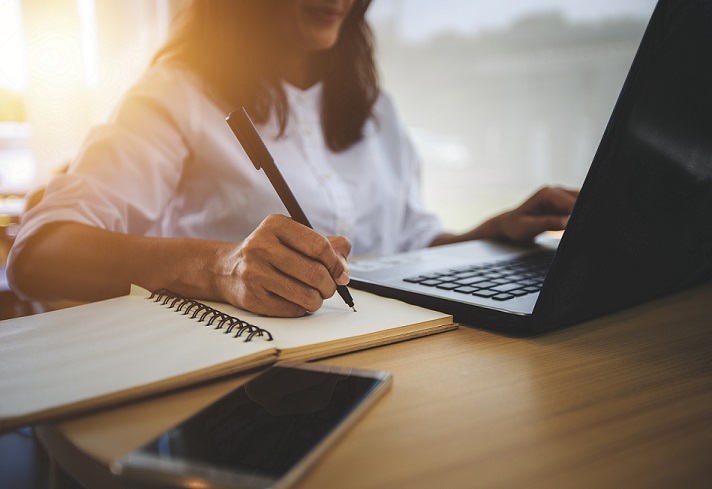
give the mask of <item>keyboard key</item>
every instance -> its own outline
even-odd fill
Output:
[[[459,268],[452,268],[448,270],[448,274],[452,274],[461,273],[467,271],[468,271],[466,267],[461,267]]]
[[[467,271],[463,272],[460,272],[454,275],[455,278],[464,279],[466,279],[477,276],[478,274],[477,272]]]
[[[476,284],[477,287],[485,289],[499,285],[499,284],[496,283],[491,281],[486,281],[484,282],[480,282]]]
[[[422,281],[427,280],[427,278],[422,276],[414,276],[416,277],[411,277],[403,279],[403,281],[410,283],[419,283]]]
[[[421,285],[422,285],[430,287],[438,285],[442,283],[442,281],[435,279],[431,279],[429,280],[425,280],[418,283]]]
[[[442,283],[435,286],[436,288],[446,290],[452,290],[457,288],[461,286],[460,285],[456,283],[451,282],[449,283],[445,282],[447,283]]]
[[[507,283],[509,284],[502,284],[491,288],[491,290],[494,290],[500,292],[507,292],[512,291],[512,290],[521,288],[521,286],[517,284]]]
[[[514,296],[517,297],[523,296],[528,294],[530,292],[525,291],[521,289],[515,289],[517,290],[512,290],[508,292],[509,294]]]
[[[480,297],[489,298],[499,294],[498,293],[497,291],[496,291],[485,289],[484,289],[472,292],[472,295]]]
[[[435,273],[424,274],[421,276],[427,279],[439,279],[444,276],[446,276],[448,275],[443,273],[437,272],[433,272]]]
[[[528,279],[522,280],[521,283],[525,285],[529,285],[534,286],[541,282],[540,281],[538,278],[530,278]]]
[[[457,283],[461,285],[470,285],[477,284],[482,282],[486,282],[489,280],[488,279],[481,277],[472,277],[474,278],[463,279],[457,280]]]
[[[505,276],[504,275],[504,274],[496,272],[488,272],[485,276],[492,279],[499,279]]]
[[[493,300],[502,301],[513,299],[516,296],[509,294],[505,293],[501,293],[491,297]]]
[[[454,282],[457,278],[456,276],[450,275],[442,275],[438,277],[435,279],[445,283],[446,282]]]
[[[462,286],[455,289],[454,290],[455,292],[465,294],[470,294],[480,289],[476,287],[466,286]]]

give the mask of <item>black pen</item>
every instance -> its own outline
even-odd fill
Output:
[[[280,172],[246,111],[244,107],[239,110],[230,113],[226,119],[228,124],[257,170],[263,170],[288,211],[292,219],[308,227],[313,229],[302,209]],[[346,286],[337,285],[337,291],[347,305],[356,312],[353,300]]]

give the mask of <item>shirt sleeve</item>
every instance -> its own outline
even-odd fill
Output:
[[[190,110],[191,96],[188,84],[179,78],[181,72],[160,68],[152,68],[127,94],[120,104],[111,122],[97,127],[89,133],[75,159],[71,162],[67,173],[55,176],[48,184],[42,201],[25,215],[9,259],[8,267],[12,266],[13,257],[19,253],[28,239],[47,223],[61,221],[72,221],[112,231],[140,235],[147,234],[159,220],[180,181],[183,165],[190,151],[184,134],[191,129],[186,124],[196,124],[185,113]]]
[[[403,229],[398,243],[401,250],[405,251],[427,247],[437,237],[444,232],[442,223],[438,216],[427,210],[423,202],[423,196],[421,176],[421,161],[414,148],[411,139],[406,135],[403,142],[405,155],[410,161],[413,169],[410,173],[410,181],[408,187],[408,196]]]
[[[402,223],[402,227],[399,231],[397,239],[397,247],[399,251],[407,251],[426,247],[438,236],[444,232],[442,223],[438,216],[426,208],[423,200],[422,177],[422,163],[408,132],[397,113],[396,109],[387,95],[382,95],[384,104],[384,113],[379,114],[379,122],[386,122],[380,118],[388,119],[395,125],[394,130],[398,143],[398,152],[405,170],[403,174],[406,186],[404,193],[406,200]]]

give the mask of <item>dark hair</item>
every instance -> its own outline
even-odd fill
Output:
[[[283,134],[287,123],[289,107],[279,76],[275,53],[279,34],[271,19],[275,0],[194,0],[181,14],[168,41],[153,57],[152,63],[173,62],[186,66],[200,76],[212,97],[232,110],[244,106],[256,122],[265,122],[274,108]],[[325,140],[333,151],[343,151],[363,138],[363,124],[372,116],[372,110],[379,93],[379,84],[374,59],[373,36],[364,16],[372,0],[357,0],[344,20],[338,41],[334,47],[320,54],[323,84],[322,117]]]

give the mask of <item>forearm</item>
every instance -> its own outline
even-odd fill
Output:
[[[39,300],[63,299],[85,301],[98,300],[127,293],[132,283],[151,290],[166,288],[187,296],[208,299],[222,299],[217,281],[229,271],[222,269],[234,247],[231,243],[190,239],[141,237],[112,232],[80,224],[67,222],[48,225],[29,241],[16,259],[11,278],[14,288]]]

